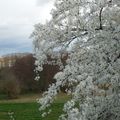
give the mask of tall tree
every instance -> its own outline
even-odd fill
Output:
[[[28,54],[30,55],[27,55],[23,57],[16,59],[16,61],[12,68],[13,69],[13,73],[15,74],[19,81],[22,91],[23,92],[30,91],[34,91],[38,90],[38,84],[35,80],[34,82],[35,74],[34,70],[35,68],[35,64],[34,66],[35,59],[32,54]]]
[[[57,63],[61,68],[62,72],[59,72],[55,75],[56,83],[52,84],[42,99],[38,100],[41,105],[40,109],[43,110],[48,107],[52,103],[54,98],[60,90],[60,86],[64,86],[67,84],[71,86],[68,90],[68,93],[71,93],[72,97],[64,106],[64,110],[65,114],[60,117],[61,119],[68,120],[119,120],[120,116],[120,61],[120,0],[56,0],[55,7],[52,11],[52,20],[44,25],[40,24],[35,25],[35,29],[32,35],[34,39],[34,44],[36,56],[36,71],[43,71],[43,64],[47,63],[47,55],[51,55],[53,58],[58,57]],[[69,52],[68,57],[67,64],[65,67],[62,65],[61,58],[62,57],[61,53],[66,50]],[[76,103],[80,103],[78,107],[76,107]],[[35,78],[39,80],[39,75]],[[58,50],[57,54],[54,53]]]

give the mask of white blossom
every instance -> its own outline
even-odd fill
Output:
[[[51,21],[50,21],[44,25],[40,24],[37,24],[34,31],[32,35],[34,40],[34,44],[36,61],[36,73],[43,70],[43,66],[47,61],[47,55],[53,56],[58,59],[57,64],[61,67],[61,71],[55,75],[56,82],[44,93],[43,97],[37,101],[41,104],[40,110],[43,110],[50,106],[50,105],[54,100],[55,96],[59,93],[61,86],[65,86],[66,84],[69,86],[66,91],[72,95],[71,100],[64,104],[64,110],[65,114],[61,115],[60,119],[65,120],[120,120],[120,0],[56,0],[54,9],[51,11],[52,17]],[[67,51],[68,55],[66,62],[66,66],[63,66],[61,59],[61,55],[63,51]],[[38,80],[40,78],[37,76]],[[76,105],[77,103],[80,103],[76,106]]]

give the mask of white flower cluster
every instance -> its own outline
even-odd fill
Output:
[[[10,118],[10,120],[15,120],[14,116],[14,112],[8,112],[8,114]]]
[[[34,31],[32,35],[34,39],[35,55],[36,59],[36,71],[42,71],[42,67],[47,61],[47,55],[51,56],[58,59],[57,64],[62,67],[60,72],[55,75],[56,83],[50,86],[47,92],[44,93],[43,97],[37,101],[41,104],[40,110],[44,110],[49,107],[60,90],[60,86],[68,86],[67,92],[72,95],[71,100],[64,104],[64,110],[65,114],[61,115],[60,119],[65,120],[120,120],[120,0],[55,0],[55,7],[52,11],[52,20],[45,24],[46,25],[37,24]],[[65,67],[62,66],[61,55],[62,51],[67,51],[68,53]],[[36,77],[39,79],[39,76]]]

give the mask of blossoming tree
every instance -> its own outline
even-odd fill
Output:
[[[120,120],[120,0],[56,0],[54,9],[51,11],[52,17],[50,21],[45,24],[39,24],[35,25],[35,29],[32,35],[34,42],[35,53],[36,61],[36,72],[38,73],[43,70],[43,64],[47,63],[50,64],[57,64],[60,66],[61,72],[59,72],[53,77],[56,79],[56,83],[52,84],[48,90],[44,93],[43,97],[37,101],[41,104],[40,111],[44,110],[51,105],[54,100],[55,96],[60,92],[60,87],[66,85],[71,86],[66,89],[68,94],[71,94],[71,100],[67,101],[64,105],[63,109],[64,113],[58,119],[65,120]],[[68,57],[66,66],[63,65],[61,59],[64,55],[65,50],[68,52]],[[49,55],[53,58],[57,58],[57,61],[47,62],[47,55]],[[39,73],[35,80],[39,80]]]

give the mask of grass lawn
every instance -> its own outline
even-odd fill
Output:
[[[17,100],[9,100],[11,101],[1,100],[0,103],[0,120],[12,120],[8,114],[8,112],[12,112],[14,113],[13,115],[15,119],[16,120],[57,120],[58,116],[62,113],[62,109],[65,101],[70,98],[64,94],[60,94],[55,102],[52,106],[51,109],[52,107],[52,113],[45,118],[41,118],[41,115],[39,111],[38,110],[39,106],[35,101],[35,99],[32,99],[37,97],[37,95],[30,95],[24,96]]]

